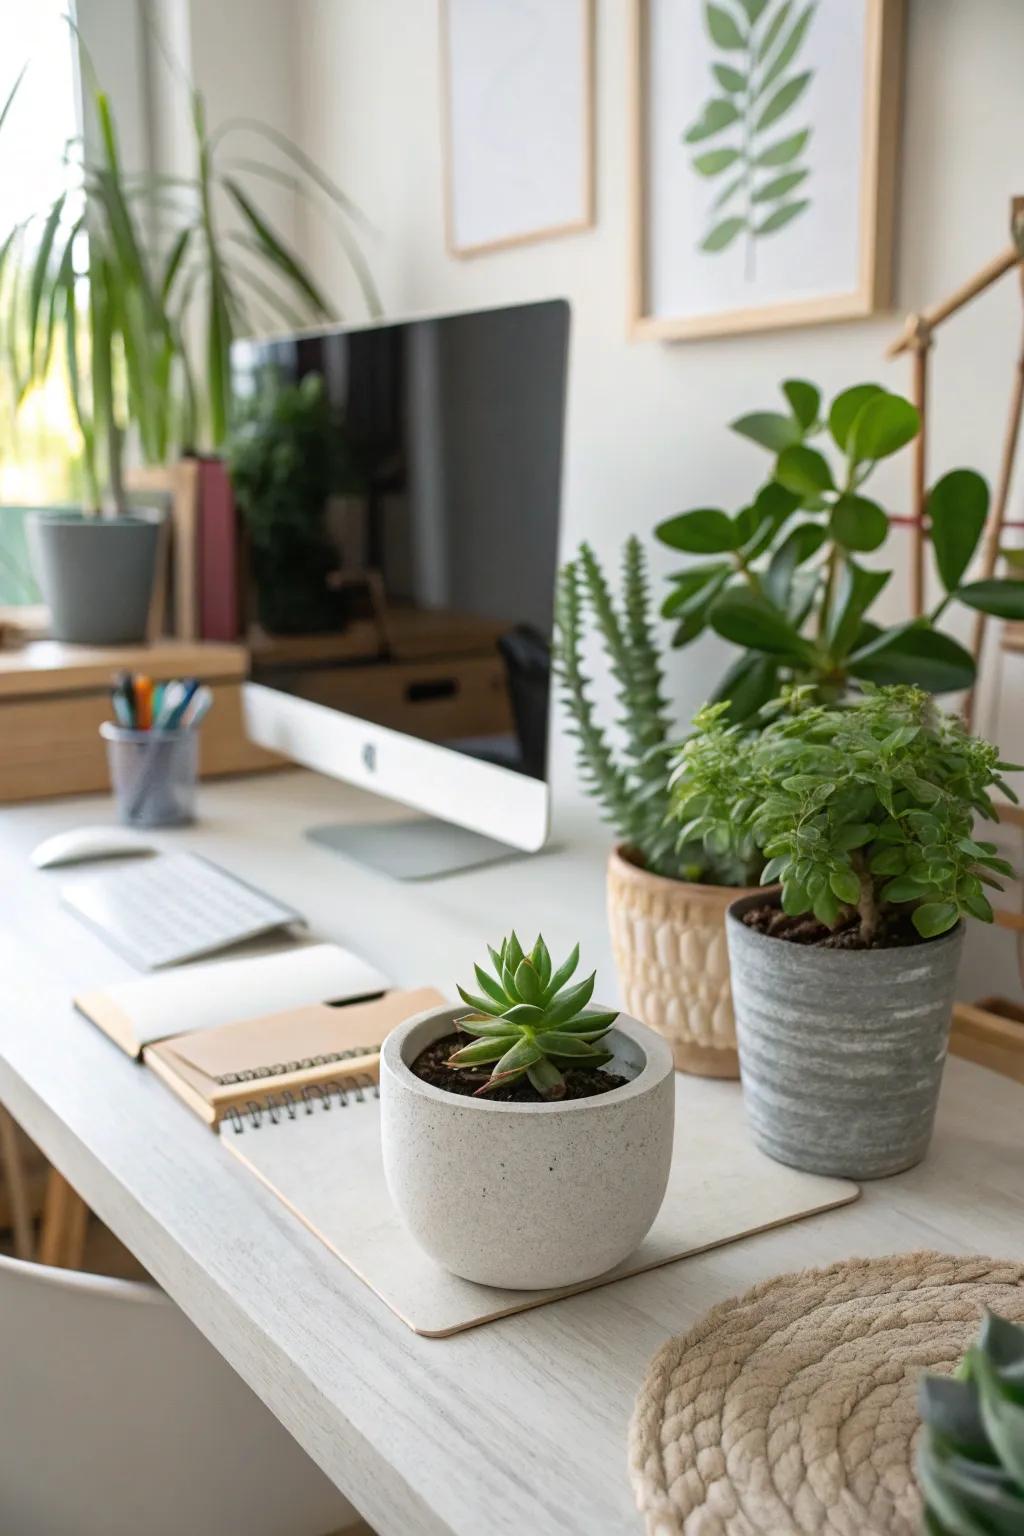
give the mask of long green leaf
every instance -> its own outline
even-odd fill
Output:
[[[162,298],[167,301],[172,291],[178,273],[181,268],[194,232],[194,226],[188,223],[179,231],[171,247],[166,260],[160,287]]]
[[[22,66],[0,110],[0,131],[3,126],[12,107],[28,68],[28,61]]]
[[[322,196],[320,182],[309,183],[276,167],[245,157],[231,159],[226,168],[234,168],[285,187],[306,199],[329,222],[329,227],[342,247],[358,282],[364,302],[371,316],[378,317],[383,313],[383,304],[367,260],[357,239],[348,226],[346,219],[352,217],[347,208],[333,198]]]
[[[331,318],[331,307],[305,268],[286,248],[268,222],[260,214],[234,178],[224,177],[222,184],[249,225],[270,264],[302,294],[320,318]]]
[[[247,286],[268,308],[271,313],[293,330],[301,330],[306,319],[254,271],[235,257],[224,257],[225,270],[233,277]]]
[[[28,352],[30,372],[36,377],[36,349],[39,321],[44,299],[48,297],[46,290],[51,277],[50,261],[57,232],[66,202],[66,194],[62,193],[54,201],[45,220],[29,283],[27,320],[28,328]]]
[[[1007,620],[1018,621],[1024,618],[1024,581],[1013,578],[1005,580],[993,578],[975,581],[958,589],[957,597],[969,606],[984,613]]]
[[[235,129],[244,129],[265,138],[272,143],[322,192],[333,205],[364,231],[374,233],[374,227],[356,203],[290,138],[270,125],[255,119],[242,117],[227,120],[214,137],[217,141],[225,134]],[[358,282],[369,312],[375,318],[383,313],[382,301],[368,264],[358,243],[342,222],[335,227]],[[271,174],[271,167],[265,167],[263,174]]]

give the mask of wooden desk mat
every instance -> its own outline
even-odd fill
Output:
[[[477,1285],[446,1273],[418,1248],[393,1211],[384,1178],[380,1152],[379,1105],[371,1093],[325,1112],[319,1105],[309,1114],[262,1116],[257,1128],[247,1121],[240,1135],[229,1123],[222,1128],[223,1143],[416,1333],[439,1338],[650,1269],[852,1201],[860,1194],[855,1183],[802,1173],[772,1161],[755,1148],[747,1133],[738,1084],[703,1081],[676,1075],[676,1127],[672,1171],[663,1208],[642,1246],[618,1268],[581,1285],[544,1291],[505,1290]]]

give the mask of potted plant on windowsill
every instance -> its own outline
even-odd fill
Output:
[[[231,345],[238,335],[338,318],[336,311],[260,207],[249,179],[283,185],[308,199],[330,218],[372,313],[381,311],[375,286],[350,227],[357,211],[341,190],[288,138],[255,119],[230,120],[208,131],[202,95],[193,91],[189,99],[196,152],[194,176],[129,174],[122,164],[113,112],[80,47],[90,125],[84,141],[73,141],[65,156],[65,187],[50,205],[11,228],[0,242],[0,283],[4,284],[3,321],[18,403],[62,363],[80,436],[87,505],[82,511],[39,511],[28,519],[29,550],[56,638],[96,644],[138,641],[145,637],[156,564],[160,513],[128,507],[122,484],[126,444],[148,464],[165,464],[202,446],[218,450],[226,439],[232,408]],[[238,157],[238,137],[270,141],[276,158]],[[20,77],[0,114],[0,128],[15,102]],[[228,228],[220,209],[230,207],[237,225]]]
[[[970,736],[921,689],[890,685],[839,707],[816,705],[811,685],[789,691],[760,735],[725,723],[725,704],[711,705],[697,717],[695,734],[680,750],[672,794],[684,837],[726,839],[739,852],[756,847],[767,859],[761,879],[781,889],[743,897],[729,908],[727,926],[743,1090],[752,1133],[769,1156],[808,1171],[860,1178],[882,1177],[911,1166],[925,1156],[945,1060],[964,916],[993,920],[983,887],[1012,872],[991,843],[974,840],[974,816],[996,819],[989,792],[994,785],[1009,795],[996,747]]]
[[[630,538],[625,545],[621,605],[616,605],[598,561],[587,544],[560,572],[556,609],[555,665],[565,709],[571,719],[581,779],[619,838],[608,865],[608,911],[615,958],[628,1010],[669,1039],[677,1068],[699,1075],[735,1078],[738,1072],[724,924],[725,911],[738,892],[755,884],[761,865],[756,853],[737,859],[730,847],[692,840],[682,845],[669,813],[669,744],[677,738],[663,694],[663,674],[653,627],[645,559],[638,539]],[[589,624],[601,638],[615,684],[626,745],[616,752],[591,700],[583,650]]]
[[[573,984],[579,947],[556,969],[541,937],[527,954],[513,933],[491,956],[493,973],[476,966],[478,992],[458,988],[471,1012],[445,1006],[405,1022],[386,1039],[381,1054],[382,1147],[387,1183],[397,1210],[416,1241],[446,1269],[478,1283],[511,1288],[546,1288],[579,1283],[612,1269],[638,1246],[654,1221],[664,1197],[671,1159],[675,1102],[671,1053],[662,1038],[626,1016],[589,1008],[595,976]]]

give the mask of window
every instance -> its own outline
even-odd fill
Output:
[[[12,230],[31,215],[43,213],[65,185],[64,155],[77,152],[78,119],[72,34],[65,18],[68,0],[8,0],[0,9],[0,104],[6,99],[24,65],[25,74],[0,134],[0,248]],[[78,455],[81,446],[62,365],[53,367],[44,386],[30,390],[19,403],[18,367],[12,350],[19,338],[8,335],[6,322],[0,335],[0,605],[39,601],[27,567],[23,527],[23,508],[79,499]],[[10,244],[0,290],[5,298],[12,284],[26,282],[44,221],[38,219]],[[55,336],[55,353],[62,345],[62,336]]]

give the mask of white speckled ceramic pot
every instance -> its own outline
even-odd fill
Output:
[[[421,1247],[450,1272],[479,1283],[506,1288],[550,1288],[582,1282],[615,1267],[639,1245],[662,1205],[671,1161],[674,1121],[674,1077],[671,1050],[660,1036],[623,1014],[607,1038],[616,1058],[607,1068],[631,1079],[621,1087],[591,1098],[539,1104],[497,1102],[449,1093],[419,1080],[409,1067],[425,1047],[452,1030],[465,1007],[447,1007],[416,1016],[391,1033],[380,1055],[383,1158],[388,1187],[402,1220]]]

